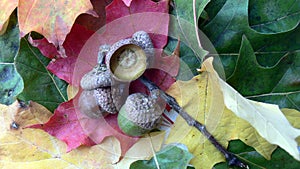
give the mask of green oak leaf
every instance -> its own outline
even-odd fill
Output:
[[[245,96],[254,100],[277,104],[281,107],[292,108],[300,110],[300,86],[299,82],[300,76],[300,52],[287,53],[277,64],[272,67],[263,67],[257,63],[256,57],[250,43],[244,35],[242,42],[240,52],[235,70],[232,76],[228,79],[228,83]]]
[[[9,105],[10,104],[14,102],[15,98],[23,89],[23,82],[20,76],[17,72],[15,68],[14,60],[19,49],[19,42],[20,44],[19,35],[19,28],[17,25],[17,21],[16,12],[14,12],[11,16],[9,22],[9,26],[8,24],[7,30],[4,34],[0,36],[0,48],[1,46],[0,55],[0,103]]]
[[[130,169],[149,169],[158,168],[158,164],[160,169],[182,169],[187,168],[189,162],[193,157],[193,155],[188,151],[186,146],[182,144],[170,144],[165,147],[155,154],[155,157],[154,157],[149,160],[140,160],[135,162],[131,164]]]
[[[20,49],[17,57],[16,58],[15,63],[17,70],[22,77],[24,82],[24,89],[22,93],[17,97],[20,99],[26,101],[32,100],[41,104],[47,108],[52,111],[61,103],[67,101],[67,92],[66,94],[67,83],[61,80],[54,75],[48,71],[46,67],[51,60],[43,56],[37,48],[31,46],[25,38],[21,38]]]
[[[246,35],[248,39],[251,43],[257,57],[259,63],[264,66],[272,66],[278,62],[286,53],[296,51],[294,50],[299,50],[300,42],[298,37],[300,36],[299,26],[292,31],[278,34],[261,34],[252,29],[249,25],[248,18],[248,10],[251,11],[253,7],[248,6],[248,1],[243,1],[227,0],[226,2],[223,0],[218,0],[210,3],[205,9],[211,19],[207,25],[200,27],[212,42],[218,53],[209,52],[215,55],[219,55],[223,64],[227,78],[230,77],[234,70],[241,42],[242,36]],[[220,9],[220,11],[216,12],[215,8]]]
[[[300,46],[299,35],[300,37],[300,26],[291,31],[284,33],[267,35],[258,33],[250,28],[248,20],[248,11],[249,9],[247,0],[238,2],[231,0],[227,0],[223,5],[221,9],[218,13],[211,12],[210,8],[214,6],[207,6],[206,10],[209,15],[215,15],[208,24],[203,27],[204,31],[216,48],[222,61],[227,79],[229,84],[236,88],[240,93],[254,100],[277,104],[281,107],[295,108],[299,110],[299,86],[296,79],[299,75],[297,73],[298,58]],[[252,51],[246,51],[250,48],[245,47],[245,39],[242,43],[243,34],[247,37],[247,41],[251,44]],[[240,53],[243,48],[243,55],[242,60]],[[220,5],[224,2],[219,0]],[[237,62],[242,65],[237,66]],[[279,85],[275,89],[275,85]],[[246,79],[248,81],[242,81]]]
[[[294,0],[290,1],[282,0],[250,0],[249,3],[249,23],[251,28],[260,33],[267,34],[273,34],[285,32],[292,30],[299,24],[300,20],[300,0]]]

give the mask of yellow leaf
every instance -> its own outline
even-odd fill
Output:
[[[121,155],[121,149],[119,141],[113,137],[108,137],[99,145],[88,147],[81,147],[69,153],[66,153],[66,144],[50,135],[42,130],[36,129],[24,128],[25,126],[43,122],[49,118],[49,111],[36,103],[32,103],[28,106],[30,107],[22,108],[17,102],[10,106],[0,105],[1,112],[0,117],[1,124],[0,145],[0,168],[10,169],[13,168],[47,168],[51,167],[60,168],[99,168],[100,166],[104,168],[113,168],[114,163],[118,162]],[[10,127],[14,121],[18,127]]]
[[[62,47],[62,45],[67,35],[70,31],[73,24],[74,24],[75,20],[80,14],[85,13],[97,16],[97,15],[93,10],[93,6],[89,0],[79,0],[75,1],[63,0],[50,1],[46,0],[20,0],[18,6],[18,18],[20,30],[20,33],[22,37],[32,31],[35,31],[43,35],[48,41],[56,46]]]
[[[203,64],[201,74],[186,82],[182,81],[178,81],[174,84],[171,87],[168,91],[169,94],[173,96],[184,109],[188,113],[200,122],[205,125],[210,133],[226,148],[229,140],[239,139],[248,145],[253,147],[266,158],[269,159],[271,154],[276,148],[276,146],[271,144],[257,133],[265,129],[255,129],[250,123],[243,119],[238,117],[230,110],[225,106],[228,106],[227,100],[236,101],[234,97],[230,99],[228,95],[224,96],[224,88],[220,87],[221,80],[213,68],[211,59],[207,59]],[[189,150],[195,156],[190,163],[197,168],[212,168],[215,164],[225,160],[222,154],[205,138],[202,135],[198,130],[187,125],[187,123],[180,117],[178,117],[172,129],[166,143],[180,142],[188,146]],[[248,114],[253,114],[252,109],[248,109],[244,107]],[[278,127],[282,127],[281,124],[276,121],[273,123],[277,123]],[[271,127],[269,134],[271,135],[274,130]],[[264,103],[255,102],[255,104],[259,105]],[[253,101],[249,101],[249,103],[254,103]],[[284,116],[280,118],[285,118]],[[300,116],[299,112],[298,117]]]
[[[296,139],[300,134],[300,130],[293,127],[281,111],[277,105],[253,101],[245,98],[234,89],[221,79],[219,78],[215,80],[219,83],[219,87],[222,91],[224,96],[223,97],[226,107],[232,111],[239,117],[249,122],[258,132],[262,137],[272,144],[278,145],[286,151],[296,159],[300,161],[300,154],[297,145]],[[212,65],[212,58],[208,58],[206,62],[203,63],[203,71],[208,71],[213,76],[218,77],[218,76]]]

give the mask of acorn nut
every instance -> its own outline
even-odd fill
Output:
[[[112,45],[109,51],[106,56],[107,58],[107,66],[112,76],[117,80],[123,82],[130,82],[140,77],[148,67],[148,58],[153,56],[153,45],[149,36],[145,31],[139,31],[133,34],[132,38],[124,39],[121,40]]]
[[[150,96],[140,93],[134,93],[127,97],[127,99],[125,103],[121,108],[118,115],[118,124],[121,130],[126,134],[130,136],[140,136],[149,132],[155,128],[159,124],[161,120],[161,116],[165,108],[165,102],[160,98],[156,96],[158,95],[154,96],[151,92]]]
[[[117,112],[116,106],[114,105],[112,97],[111,86],[112,83],[110,73],[104,63],[105,55],[110,47],[107,45],[101,45],[98,55],[98,64],[89,72],[84,75],[81,80],[80,85],[84,89],[80,96],[79,103],[80,111],[85,114],[91,118],[98,118],[106,115],[109,113],[113,114]]]

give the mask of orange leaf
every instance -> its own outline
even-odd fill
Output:
[[[96,17],[98,15],[92,10],[93,8],[91,2],[88,0],[80,0],[76,1],[62,0],[53,1],[43,0],[20,0],[18,8],[18,16],[20,29],[20,33],[22,37],[31,31],[35,31],[45,36],[48,41],[58,47],[62,47],[62,45],[67,35],[70,31],[72,26],[76,19],[80,14],[85,13],[90,14]]]
[[[18,4],[18,0],[2,0],[2,2],[0,4],[0,11],[1,9],[0,18],[0,32],[3,33],[4,33],[6,28],[5,26],[8,21],[9,18],[14,9],[16,8]]]

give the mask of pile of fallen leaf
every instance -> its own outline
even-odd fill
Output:
[[[183,168],[191,167],[198,168],[212,168],[218,163],[225,161],[221,153],[197,130],[191,127],[171,109],[166,115],[173,124],[161,131],[153,132],[140,138],[127,136],[120,131],[117,122],[117,115],[112,115],[98,119],[90,119],[80,114],[78,106],[78,98],[81,91],[79,84],[81,77],[95,66],[99,47],[103,44],[112,44],[121,39],[129,37],[138,30],[143,30],[149,33],[156,50],[155,63],[153,68],[146,71],[144,75],[177,100],[181,107],[199,122],[203,123],[217,140],[253,168],[275,165],[294,167],[300,166],[300,154],[297,139],[300,135],[300,107],[300,86],[298,80],[300,76],[299,41],[292,41],[299,35],[299,5],[292,8],[285,7],[291,4],[279,1],[276,4],[287,11],[269,17],[270,13],[264,13],[263,8],[277,10],[276,6],[267,6],[267,2],[249,1],[236,2],[232,0],[201,1],[167,0],[154,1],[148,0],[85,0],[77,1],[59,0],[54,2],[43,0],[6,0],[0,4],[1,13],[0,18],[0,93],[0,168],[48,168],[54,164],[58,168]],[[147,91],[146,87],[136,80],[130,84],[130,92]],[[282,38],[294,42],[290,45],[281,42]],[[218,164],[216,168],[227,168],[226,165]],[[181,46],[178,46],[177,38],[180,38]],[[198,28],[204,31],[208,38]],[[217,51],[209,47],[214,46]],[[260,56],[260,60],[255,57]]]

